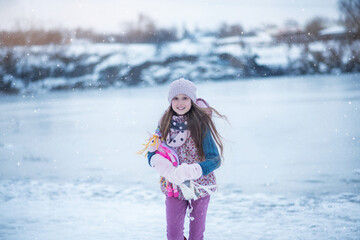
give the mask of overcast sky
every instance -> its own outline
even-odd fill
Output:
[[[221,23],[225,22],[230,24],[239,23],[247,30],[269,23],[281,25],[288,19],[293,19],[302,24],[317,16],[333,19],[338,19],[339,13],[337,7],[337,0],[222,0],[0,0],[0,29],[13,29],[17,27],[25,28],[31,26],[47,28],[55,27],[68,28],[82,27],[107,32],[115,32],[124,30],[124,22],[135,22],[139,12],[152,18],[157,25],[165,27],[180,27],[185,26],[191,29],[195,27],[211,29],[217,28]]]

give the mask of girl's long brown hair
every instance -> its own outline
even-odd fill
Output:
[[[209,112],[214,113],[219,117],[226,119],[226,116],[222,115],[212,107],[205,108],[201,108],[192,102],[192,106],[188,113],[187,113],[189,125],[190,134],[194,141],[200,157],[200,161],[205,161],[205,155],[202,144],[204,138],[208,129],[213,137],[217,145],[220,149],[220,154],[223,159],[223,144],[221,138],[222,138],[217,130],[215,125]],[[160,121],[160,131],[164,141],[169,133],[170,129],[170,123],[173,115],[177,115],[176,114],[170,105],[162,117]]]

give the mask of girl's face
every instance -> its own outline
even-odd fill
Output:
[[[173,110],[179,115],[183,115],[187,113],[191,108],[191,100],[188,96],[183,94],[178,94],[180,95],[177,95],[173,98],[171,103],[172,107]]]

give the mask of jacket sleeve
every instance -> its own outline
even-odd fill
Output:
[[[212,172],[219,167],[220,167],[221,163],[221,159],[216,145],[210,131],[208,129],[205,136],[205,137],[202,144],[203,144],[203,148],[205,155],[205,161],[199,163],[202,169],[203,175],[206,175]]]

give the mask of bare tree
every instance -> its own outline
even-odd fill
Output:
[[[242,35],[244,32],[244,31],[243,27],[239,24],[227,25],[229,24],[223,23],[220,27],[218,31],[218,37],[223,38],[223,37],[238,36]]]
[[[177,30],[174,28],[169,29],[165,29],[157,27],[154,21],[149,17],[143,14],[139,14],[138,19],[136,23],[128,23],[126,27],[127,27],[126,33],[123,35],[123,39],[127,42],[138,42],[157,43],[161,43],[169,41],[173,41],[177,40],[176,34]]]
[[[325,28],[326,24],[326,20],[325,19],[320,17],[317,17],[311,20],[306,24],[305,29],[306,33],[310,34],[314,36],[317,36],[319,32],[320,31]]]
[[[341,12],[341,21],[347,29],[348,30],[354,33],[360,34],[360,0],[339,0],[338,4],[340,12]]]

